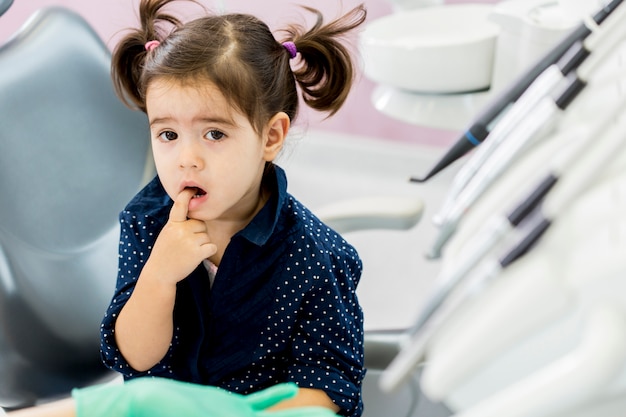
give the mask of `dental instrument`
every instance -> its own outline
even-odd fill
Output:
[[[439,279],[440,283],[415,324],[406,332],[407,343],[405,347],[387,369],[381,379],[381,387],[388,391],[393,390],[405,380],[413,369],[422,361],[429,341],[439,326],[456,310],[457,306],[471,295],[476,288],[489,282],[503,269],[510,265],[529,250],[551,225],[554,218],[592,184],[610,160],[618,155],[626,140],[626,118],[622,117],[615,123],[609,123],[623,113],[626,102],[623,98],[621,104],[615,107],[602,119],[597,122],[584,139],[576,142],[565,159],[557,161],[530,194],[509,213],[489,224],[479,236],[477,244],[473,244],[469,254],[462,257],[458,268]],[[473,280],[452,303],[446,304],[452,293],[486,254],[524,220],[531,223],[530,231],[525,233],[521,241],[502,257],[486,264],[478,278]],[[589,146],[592,141],[594,146]]]
[[[614,12],[620,4],[616,4],[610,15],[606,14],[602,26],[589,29],[590,33],[581,40],[575,40],[561,55],[554,64],[549,66],[537,76],[531,82],[514,103],[509,103],[507,111],[503,111],[492,121],[488,137],[459,171],[455,177],[442,207],[434,217],[435,224],[441,224],[454,205],[459,195],[500,145],[536,106],[543,99],[569,74],[574,72],[601,45],[606,37],[610,37],[616,27],[623,23],[626,18],[625,6]],[[584,23],[581,27],[588,28]]]
[[[500,143],[464,188],[443,217],[440,232],[432,249],[428,255],[431,259],[440,257],[444,246],[455,232],[463,215],[475,202],[500,174],[505,170],[513,159],[530,145],[535,140],[542,137],[556,122],[558,117],[563,114],[585,88],[590,77],[605,61],[614,51],[615,47],[626,35],[626,7],[622,7],[614,16],[615,20],[610,21],[610,25],[596,37],[590,38],[586,44],[594,51],[578,67],[563,78],[562,82],[557,85],[557,92],[554,97],[549,95],[543,98],[531,109],[529,114]],[[582,53],[575,56],[586,55]]]
[[[560,211],[567,207],[582,191],[588,187],[597,173],[602,171],[602,167],[622,150],[626,141],[626,126],[623,122],[612,130],[608,138],[601,142],[603,146],[589,149],[582,160],[577,163],[577,169],[567,174],[575,177],[569,177],[565,185],[554,190],[554,195],[544,201],[541,207],[537,210],[530,229],[516,246],[507,253],[499,262],[500,268],[505,268],[525,254],[529,248],[533,246],[550,227]]]
[[[476,116],[471,124],[453,146],[448,150],[428,173],[421,178],[411,177],[410,182],[424,182],[482,143],[492,131],[494,125],[510,107],[513,103],[517,101],[543,71],[559,61],[573,45],[583,40],[588,36],[621,4],[623,0],[613,0],[592,16],[592,22],[584,21],[576,27],[557,44],[507,88],[493,100]]]

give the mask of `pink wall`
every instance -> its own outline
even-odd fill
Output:
[[[375,110],[371,103],[370,97],[374,84],[362,75],[359,79],[344,108],[332,118],[324,121],[319,115],[306,111],[302,111],[300,121],[308,123],[309,129],[330,130],[345,133],[408,142],[447,146],[457,139],[457,132],[433,129],[411,125],[391,118]],[[137,0],[108,0],[104,1],[84,0],[14,0],[14,4],[0,19],[0,44],[4,41],[21,26],[33,12],[40,8],[55,5],[60,5],[76,11],[89,21],[111,49],[119,37],[119,31],[135,25]],[[203,0],[202,3],[211,9],[218,10],[224,2],[228,11],[241,11],[254,14],[265,20],[274,29],[280,29],[283,23],[299,18],[298,5],[306,2],[296,0],[292,1],[278,0],[255,1],[249,0]],[[327,0],[314,2],[314,7],[319,9],[330,19],[364,1],[368,9],[368,22],[392,12],[390,4],[384,0]],[[454,0],[447,3],[463,3],[471,0]],[[472,2],[493,3],[494,0],[479,0]]]

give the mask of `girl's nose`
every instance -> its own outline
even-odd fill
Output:
[[[204,164],[200,148],[196,141],[190,140],[183,140],[180,142],[179,163],[180,168],[187,168],[202,169],[204,166]]]

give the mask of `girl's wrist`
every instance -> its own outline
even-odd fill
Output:
[[[138,278],[137,285],[163,296],[170,296],[176,293],[177,285],[177,281],[164,279],[162,277],[168,273],[163,271],[165,270],[157,265],[149,263],[149,260],[144,267]]]

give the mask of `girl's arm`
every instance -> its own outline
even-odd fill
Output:
[[[115,339],[120,351],[130,366],[138,371],[147,371],[159,362],[166,354],[169,349],[173,334],[173,313],[176,295],[176,284],[187,277],[202,261],[215,253],[217,249],[210,239],[204,222],[187,218],[189,202],[194,194],[195,190],[184,190],[177,198],[170,212],[169,220],[160,232],[148,259],[138,279],[132,294],[120,312],[115,324]]]
[[[147,371],[155,365],[166,355],[172,339],[173,331],[173,312],[177,286],[159,282],[154,276],[158,271],[152,273],[148,262],[140,275],[132,295],[121,311],[115,325],[115,339],[120,351],[130,366],[138,371]]]
[[[327,394],[322,389],[300,388],[297,395],[295,397],[283,401],[277,405],[271,408],[271,410],[279,410],[291,408],[314,406],[318,406],[327,408],[331,410],[336,414],[341,408],[334,404]]]

